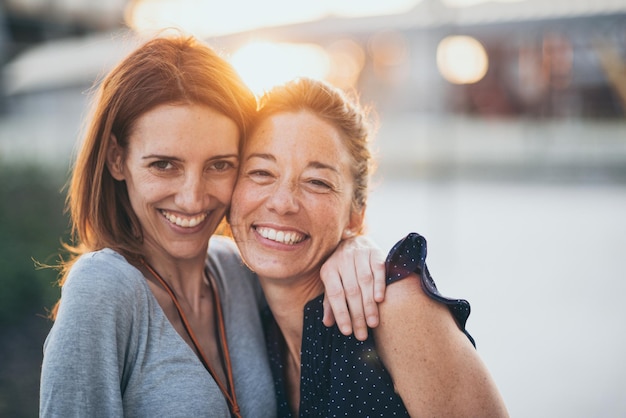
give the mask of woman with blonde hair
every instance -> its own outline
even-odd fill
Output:
[[[264,322],[280,417],[380,416],[507,417],[507,411],[495,385],[473,346],[473,341],[465,329],[470,305],[464,300],[447,298],[439,294],[425,264],[426,242],[419,234],[410,234],[390,251],[386,264],[387,288],[384,301],[380,305],[380,325],[371,331],[364,341],[341,334],[336,327],[327,328],[321,325],[324,290],[320,276],[324,262],[343,240],[361,233],[364,222],[371,157],[368,147],[369,132],[365,112],[339,90],[321,81],[299,79],[275,88],[261,98],[260,108],[243,151],[240,172],[229,217],[243,259],[258,276],[270,307]]]

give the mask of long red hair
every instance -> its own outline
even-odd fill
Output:
[[[111,176],[106,164],[107,152],[114,136],[122,148],[127,147],[129,137],[138,118],[151,109],[164,104],[200,104],[209,106],[230,118],[237,124],[240,132],[240,145],[245,137],[250,119],[256,110],[256,99],[229,63],[209,47],[191,36],[178,35],[157,37],[141,45],[114,68],[100,84],[95,97],[94,108],[72,171],[67,195],[66,208],[70,215],[72,243],[64,245],[70,256],[60,264],[61,286],[64,282],[73,263],[82,254],[108,247],[121,253],[131,260],[141,257],[142,232],[138,221],[131,207],[125,183],[117,181]],[[51,312],[52,319],[56,317],[57,304]]]

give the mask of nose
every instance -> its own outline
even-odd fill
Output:
[[[266,201],[267,208],[281,215],[295,213],[299,210],[300,204],[298,198],[298,193],[297,186],[290,182],[285,181],[277,183],[272,192]]]
[[[190,173],[185,176],[184,181],[180,188],[175,195],[175,204],[183,211],[191,214],[200,212],[206,210],[209,201],[208,182],[201,175]]]

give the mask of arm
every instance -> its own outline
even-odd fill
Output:
[[[329,327],[336,321],[339,328],[344,335],[350,335],[353,328],[356,339],[363,340],[367,338],[367,326],[376,327],[378,323],[378,302],[383,301],[385,290],[385,254],[369,238],[361,236],[343,241],[321,268],[321,277],[325,287],[324,312],[324,324]]]
[[[41,417],[54,416],[123,416],[122,406],[121,381],[124,353],[120,352],[126,344],[117,341],[127,333],[119,326],[120,322],[132,323],[123,319],[129,315],[132,308],[132,301],[127,297],[129,292],[122,292],[115,277],[106,277],[108,268],[98,263],[98,268],[85,268],[84,260],[79,260],[63,288],[63,294],[57,318],[45,342],[40,385],[40,413]]]
[[[423,290],[418,275],[413,274],[388,286],[384,302],[379,305],[380,325],[373,331],[380,357],[392,376],[396,388],[411,416],[470,417],[507,417],[508,413],[492,378],[466,335],[460,330],[446,306],[431,299]]]

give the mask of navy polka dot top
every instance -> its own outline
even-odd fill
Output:
[[[366,341],[360,341],[353,337],[341,334],[336,326],[328,328],[323,325],[323,294],[305,305],[303,335],[301,352],[300,417],[409,417],[401,398],[395,393],[391,377],[376,352],[374,338],[371,329]],[[465,324],[470,312],[469,302],[461,299],[448,299],[439,293],[425,265],[426,251],[426,239],[415,233],[411,233],[392,248],[386,260],[387,285],[399,280],[414,272],[420,275],[423,289],[431,298],[447,305],[459,326],[474,345],[474,340],[465,330]],[[264,314],[264,323],[271,366],[275,384],[279,417],[291,417],[282,363],[284,357],[285,343],[279,329],[268,308]]]

